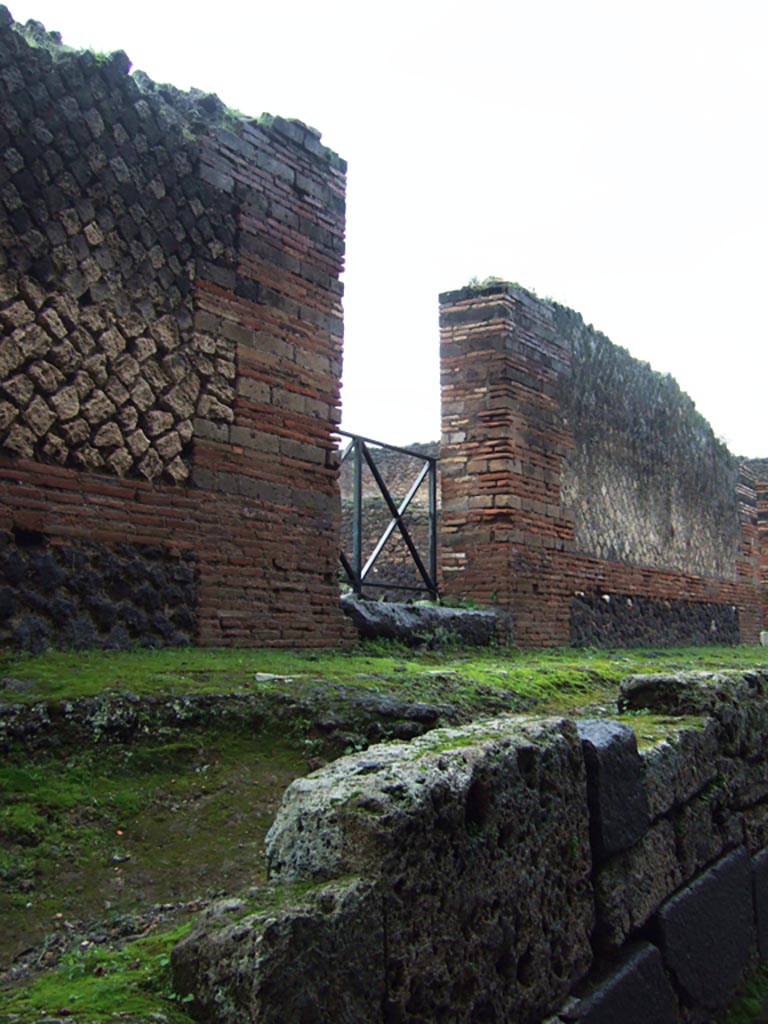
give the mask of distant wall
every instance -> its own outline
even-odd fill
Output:
[[[670,376],[661,376],[585,324],[579,315],[553,303],[552,320],[555,333],[570,349],[570,373],[560,374],[558,400],[564,420],[572,432],[573,444],[564,458],[561,476],[561,501],[573,513],[575,542],[580,551],[606,560],[630,562],[689,574],[734,579],[743,538],[736,494],[740,466]]]
[[[140,73],[130,77],[127,56],[68,52],[41,25],[15,26],[6,8],[0,9],[0,330],[0,639],[39,647],[47,642],[123,645],[137,641],[324,645],[336,643],[346,628],[338,606],[337,566],[340,511],[332,432],[339,418],[342,326],[340,273],[343,259],[345,163],[320,144],[318,133],[297,122],[267,117],[252,121],[229,114],[215,96],[157,86]]]
[[[534,645],[739,642],[756,642],[761,617],[757,567],[757,514],[754,484],[672,379],[659,375],[588,326],[574,312],[541,300],[513,285],[497,284],[441,295],[442,479],[443,513],[442,562],[445,590],[512,610],[517,641]]]

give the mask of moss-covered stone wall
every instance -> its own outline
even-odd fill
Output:
[[[289,786],[266,841],[270,885],[210,907],[172,954],[175,987],[191,998],[199,1016],[227,1023],[312,1019],[423,1024],[427,1021],[514,1021],[520,1024],[647,1024],[694,1024],[721,1019],[750,970],[768,958],[768,803],[765,783],[768,677],[761,671],[628,677],[621,685],[622,720],[507,717],[434,731],[407,744],[390,743],[339,759]]]

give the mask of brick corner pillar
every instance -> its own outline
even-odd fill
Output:
[[[744,621],[752,609],[740,609],[741,632],[745,642],[758,642],[760,630],[768,630],[768,459],[752,459],[743,461],[740,470],[738,492],[745,543],[743,555],[747,566],[742,574],[756,579],[759,592],[759,614],[752,614],[749,624],[752,628],[744,629]]]
[[[570,376],[571,346],[555,322],[555,308],[513,284],[500,282],[484,287],[470,287],[440,295],[442,441],[441,446],[442,503],[441,560],[445,593],[503,609],[512,613],[515,642],[528,646],[557,646],[569,644],[569,599],[558,569],[558,553],[573,548],[573,521],[560,502],[561,460],[574,443],[558,398],[563,382]]]
[[[223,252],[217,262],[201,259],[196,291],[196,328],[215,352],[220,346],[234,353],[236,369],[230,386],[231,408],[226,424],[211,423],[206,413],[218,411],[221,402],[209,402],[197,420],[195,484],[215,494],[216,536],[200,566],[206,582],[200,619],[203,642],[315,646],[350,645],[355,634],[339,603],[338,565],[342,522],[335,433],[340,417],[340,382],[343,348],[342,273],[344,253],[346,162],[321,144],[318,132],[298,122],[263,114],[261,119],[211,133],[203,152],[200,175],[214,187],[236,223],[230,252]]]

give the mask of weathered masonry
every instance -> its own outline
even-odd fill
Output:
[[[618,645],[757,642],[761,623],[755,476],[727,451],[672,378],[659,375],[585,324],[578,314],[534,296],[515,285],[500,283],[441,295],[442,483],[442,567],[445,590],[512,611],[517,642],[540,646],[592,643]]]
[[[320,143],[318,133],[298,122],[265,116],[254,121],[230,115],[216,97],[156,85],[140,73],[130,76],[127,56],[71,52],[35,22],[21,27],[0,7],[0,637],[34,649],[46,643],[123,646],[139,641],[324,645],[338,642],[348,628],[338,608],[339,500],[333,431],[338,419],[342,348],[341,273],[344,244],[345,163]]]
[[[388,743],[338,760],[289,786],[266,843],[271,885],[211,907],[173,953],[174,981],[197,1020],[222,1024],[316,1020],[372,1024],[478,1024],[567,1024],[700,1024],[718,1019],[751,969],[768,956],[768,796],[766,760],[768,676],[755,672],[631,677],[622,684],[619,703],[627,715],[623,721],[551,719],[512,716],[434,731],[408,743]]]
[[[768,459],[751,459],[746,462],[745,469],[755,477],[755,487],[757,506],[757,516],[759,551],[759,569],[763,600],[762,629],[768,631]]]

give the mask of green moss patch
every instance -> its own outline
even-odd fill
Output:
[[[288,783],[308,770],[303,746],[299,738],[265,733],[252,736],[227,731],[190,730],[183,740],[141,742],[131,746],[95,747],[70,754],[63,760],[46,751],[30,759],[21,753],[5,757],[0,767],[0,913],[5,925],[0,934],[0,963],[8,961],[31,943],[40,943],[73,920],[124,913],[155,904],[182,904],[222,892],[232,892],[263,879],[263,839]]]
[[[0,1006],[5,1012],[3,1020],[24,1024],[46,1017],[60,1017],[90,1024],[115,1020],[134,1022],[160,1021],[166,1024],[188,1024],[190,1019],[184,1011],[185,1002],[174,993],[171,982],[170,955],[172,948],[189,930],[190,925],[186,924],[173,930],[131,943],[120,949],[109,949],[87,944],[66,955],[56,969],[40,977],[29,987],[0,999]]]
[[[727,1014],[722,1019],[722,1024],[758,1024],[768,1019],[768,965],[763,965],[751,976]]]
[[[705,727],[707,719],[703,716],[673,716],[662,714],[650,714],[643,712],[612,716],[617,720],[630,726],[635,733],[639,749],[642,750],[674,737],[678,733],[689,729],[701,730]]]
[[[516,712],[540,707],[561,712],[583,703],[613,699],[616,686],[626,675],[662,671],[742,669],[767,666],[764,648],[738,647],[620,651],[559,649],[536,652],[502,648],[414,652],[399,645],[378,643],[360,645],[355,651],[306,652],[298,651],[225,649],[139,650],[132,652],[48,652],[40,655],[0,654],[0,701],[28,703],[46,699],[72,700],[110,692],[146,695],[258,692],[312,693],[332,685],[367,690],[415,700],[451,702],[466,710],[505,706]]]

